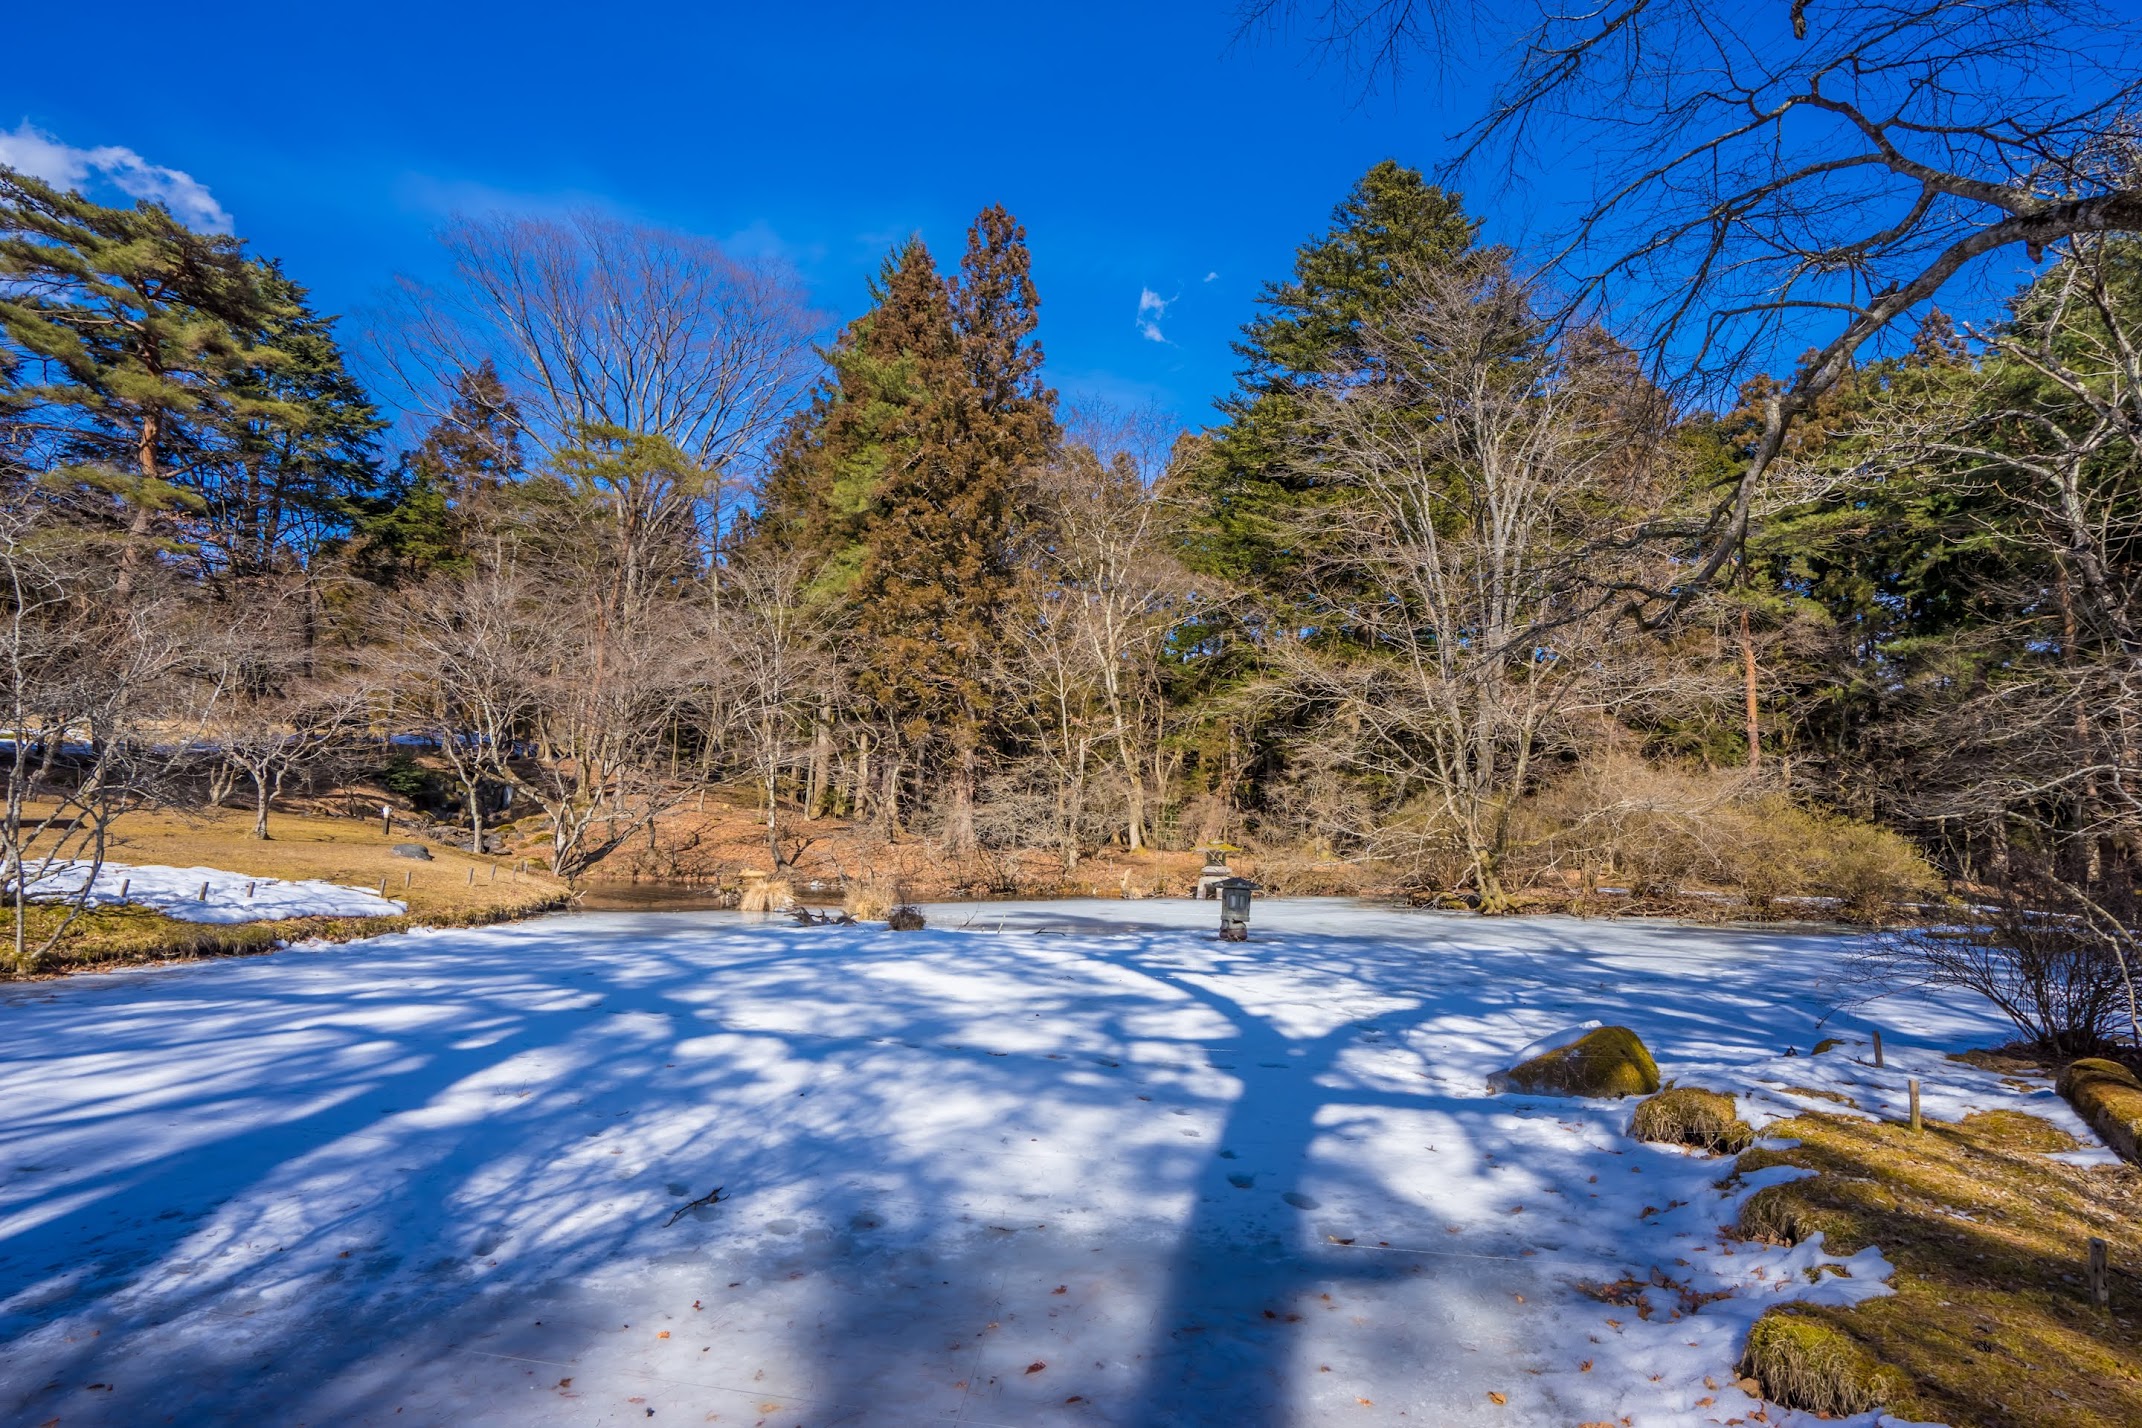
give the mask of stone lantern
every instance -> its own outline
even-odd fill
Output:
[[[1226,860],[1229,853],[1242,851],[1234,845],[1223,843],[1206,846],[1202,851],[1206,860],[1198,878],[1194,895],[1199,901],[1215,896],[1217,888],[1221,882],[1234,875]]]
[[[1221,911],[1220,939],[1230,941],[1247,941],[1252,896],[1259,886],[1253,882],[1236,875],[1217,882],[1215,890],[1222,904]]]

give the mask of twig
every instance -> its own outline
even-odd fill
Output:
[[[665,1223],[663,1228],[668,1228],[686,1213],[703,1205],[711,1205],[720,1203],[719,1198],[724,1187],[717,1186],[715,1190],[678,1208]]]

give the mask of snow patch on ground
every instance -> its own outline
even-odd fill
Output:
[[[1732,1383],[1749,1323],[1775,1302],[1851,1303],[1888,1292],[1882,1255],[1740,1244],[1727,1233],[1746,1194],[1801,1172],[1781,1166],[1721,1187],[1726,1162],[1625,1137],[1632,1103],[1485,1094],[1485,1078],[1529,1043],[1591,1018],[1636,1029],[1670,1078],[1738,1090],[1759,1122],[1793,1113],[1809,1088],[1849,1093],[1867,1114],[1900,1114],[1905,1075],[1921,1076],[1930,1115],[2018,1105],[2088,1135],[2060,1101],[1942,1058],[1943,1049],[2005,1039],[1989,1007],[1921,1000],[1878,1009],[1890,1065],[1803,1053],[1821,1035],[1864,1036],[1875,1023],[1829,1015],[1844,938],[1811,932],[1461,916],[1325,900],[1259,902],[1247,944],[1219,943],[1211,904],[1095,902],[930,907],[928,932],[788,925],[725,913],[577,915],[0,989],[0,1421],[501,1424],[680,1422],[1200,1425],[1730,1423],[1758,1406]]]
[[[29,897],[35,901],[69,901],[89,885],[89,905],[97,907],[129,904],[149,908],[175,920],[208,924],[229,924],[313,916],[354,917],[395,916],[407,910],[405,904],[381,897],[373,891],[316,880],[287,881],[201,867],[185,868],[105,862],[99,866],[82,860],[56,862],[29,883]]]

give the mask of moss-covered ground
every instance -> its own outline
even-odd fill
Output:
[[[1750,1149],[1737,1164],[1743,1172],[1781,1163],[1811,1168],[1817,1175],[1761,1191],[1744,1206],[1741,1229],[1752,1237],[1797,1240],[1820,1230],[1832,1252],[1850,1253],[1875,1244],[1895,1267],[1895,1294],[1848,1309],[1798,1307],[1772,1312],[1752,1336],[1748,1369],[1775,1400],[1817,1411],[1849,1411],[1877,1402],[1898,1416],[1973,1428],[2093,1428],[2142,1423],[2142,1172],[2131,1165],[2076,1167],[2048,1157],[2075,1144],[2051,1123],[2016,1112],[1993,1112],[1952,1124],[1928,1122],[1924,1131],[1846,1116],[1808,1115],[1766,1127],[1765,1136],[1798,1139],[1795,1150]],[[2110,1312],[2093,1307],[2085,1284],[2089,1240],[2106,1239],[2114,1272]]]

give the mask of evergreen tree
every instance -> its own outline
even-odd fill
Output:
[[[487,361],[457,378],[455,398],[446,413],[428,429],[418,445],[401,456],[382,493],[354,501],[353,564],[364,577],[385,586],[419,580],[436,570],[461,570],[467,566],[470,545],[483,524],[500,516],[506,495],[522,478],[525,462],[520,443],[520,417],[493,366]]]
[[[1301,565],[1299,518],[1321,498],[1303,458],[1316,436],[1307,423],[1306,388],[1318,379],[1366,377],[1373,364],[1363,339],[1395,302],[1408,271],[1457,262],[1473,250],[1479,224],[1465,214],[1458,196],[1426,183],[1418,172],[1386,159],[1370,169],[1333,211],[1330,230],[1298,248],[1291,279],[1267,284],[1259,301],[1264,310],[1246,326],[1234,349],[1244,361],[1235,393],[1218,403],[1224,418],[1184,485],[1196,511],[1187,554],[1193,566],[1222,577],[1262,585],[1271,595],[1290,593],[1290,574]]]
[[[809,407],[792,419],[776,449],[745,541],[766,541],[804,552],[819,568],[811,591],[818,600],[844,600],[852,595],[864,564],[866,531],[876,511],[889,472],[914,460],[921,427],[921,410],[950,379],[957,349],[948,291],[926,246],[915,236],[888,254],[870,289],[872,307],[848,326],[824,356],[830,369],[814,390]]]
[[[264,574],[289,562],[303,563],[351,515],[352,503],[377,483],[372,449],[385,424],[364,390],[347,369],[333,333],[334,319],[313,312],[307,291],[271,261],[257,265],[258,282],[275,309],[257,337],[256,360],[230,378],[230,387],[248,406],[233,441],[221,459],[204,463],[193,485],[200,498],[193,542],[211,569],[243,578]]]
[[[948,840],[955,849],[973,845],[973,807],[985,745],[995,731],[984,672],[1015,583],[1019,494],[1028,474],[1047,458],[1057,438],[1053,392],[1041,382],[1042,351],[1034,336],[1039,310],[1023,228],[999,205],[984,211],[970,229],[960,277],[941,309],[947,318],[916,332],[926,399],[916,410],[916,445],[912,457],[886,472],[864,532],[865,556],[857,584],[859,622],[868,661],[863,687],[913,739],[927,742],[944,775]]]
[[[153,543],[172,534],[172,511],[201,505],[194,487],[203,467],[226,458],[251,422],[303,427],[303,414],[245,379],[285,360],[261,335],[301,316],[245,257],[238,239],[193,233],[160,206],[145,202],[132,209],[108,208],[0,166],[0,333],[7,351],[0,409],[47,441],[56,459],[54,472],[113,503],[109,513],[126,528],[117,593],[124,599]]]

